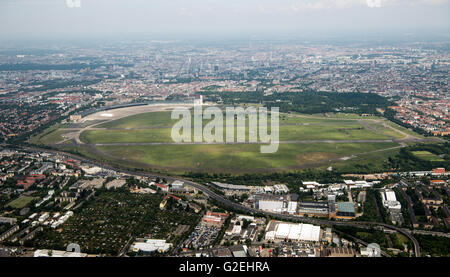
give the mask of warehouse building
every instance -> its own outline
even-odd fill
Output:
[[[298,214],[302,216],[311,216],[324,217],[328,217],[329,215],[329,206],[328,202],[315,202],[303,201],[305,202],[300,202],[298,206]]]
[[[75,252],[65,251],[55,250],[43,249],[39,249],[34,252],[34,257],[66,257],[64,258],[71,257],[88,257],[88,254],[84,253]]]
[[[171,188],[176,189],[180,189],[184,187],[184,182],[179,180],[175,180],[173,183],[172,181]]]
[[[144,242],[135,242],[132,247],[133,251],[136,252],[143,251],[141,252],[148,253],[158,251],[158,252],[163,253],[169,250],[172,245],[171,243],[166,243],[166,240],[150,239],[148,239]]]
[[[388,210],[390,216],[390,220],[391,220],[393,224],[402,224],[404,221],[403,216],[401,212],[401,204],[398,200],[397,202],[396,196],[394,191],[389,189],[384,189],[386,190],[379,192],[381,193],[383,206]]]
[[[240,185],[238,185],[226,184],[218,182],[211,182],[211,184],[220,189],[229,190],[247,191],[250,191],[251,189],[251,187]]]
[[[396,196],[394,191],[387,189],[381,192],[381,193],[383,205],[388,209],[391,210],[396,210],[401,211],[401,205],[399,201],[397,201]]]
[[[354,204],[351,202],[337,202],[337,207],[336,218],[339,219],[353,219],[357,216],[355,216],[355,211]]]
[[[319,242],[321,234],[320,226],[316,226],[309,224],[304,224],[286,223],[272,220],[268,225],[266,231],[265,239],[268,240],[276,240],[274,239],[285,240],[306,241],[313,242]]]
[[[270,212],[281,213],[296,214],[298,205],[297,201],[297,197],[295,194],[287,195],[266,195],[256,195],[255,200],[255,208]]]

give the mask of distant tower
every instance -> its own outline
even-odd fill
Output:
[[[273,56],[273,46],[271,41],[270,46],[270,57],[269,62],[272,62]]]
[[[194,105],[197,105],[202,106],[203,104],[203,95],[196,95],[194,99]]]

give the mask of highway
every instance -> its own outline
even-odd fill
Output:
[[[156,174],[131,171],[112,167],[106,164],[104,164],[81,157],[77,155],[55,150],[46,149],[35,147],[21,147],[24,149],[33,152],[47,152],[54,153],[104,168],[131,175],[165,179],[168,181],[172,181],[179,180],[201,191],[206,195],[237,211],[253,214],[262,214],[270,216],[274,218],[304,223],[329,226],[349,226],[353,227],[357,226],[374,227],[378,226],[395,231],[404,235],[412,241],[414,246],[414,252],[416,257],[420,257],[421,255],[419,244],[415,237],[411,234],[411,230],[401,228],[391,225],[378,222],[339,221],[296,216],[287,214],[281,214],[264,211],[249,207],[234,202],[216,193],[206,186],[186,179]]]

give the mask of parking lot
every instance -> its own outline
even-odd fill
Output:
[[[216,238],[220,230],[220,229],[214,226],[212,226],[198,225],[184,243],[184,247],[193,248],[203,248],[207,246],[211,245]]]

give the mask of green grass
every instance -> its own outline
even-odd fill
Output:
[[[409,240],[406,236],[402,235],[402,234],[397,233],[395,234],[400,244],[408,244]]]
[[[280,126],[280,140],[382,140],[389,139],[388,137],[370,130],[365,129],[364,127],[358,124],[337,124],[331,125],[287,126]]]
[[[389,156],[395,155],[399,148],[391,149],[386,148],[399,147],[397,143],[380,142],[368,143],[359,143],[339,142],[335,143],[307,142],[309,143],[280,144],[278,152],[271,154],[260,154],[260,145],[252,144],[226,145],[141,145],[127,146],[59,145],[60,149],[74,151],[91,158],[129,167],[170,170],[172,172],[183,172],[189,170],[205,171],[238,172],[273,170],[280,171],[315,167],[326,168],[330,165],[339,170],[354,172],[378,171],[385,170],[385,162]],[[383,122],[394,126],[382,117],[364,117],[348,114],[331,114],[327,117],[320,115],[280,114],[280,141],[309,140],[388,140],[392,138],[401,138],[405,135],[390,128],[383,126]],[[80,139],[84,142],[90,144],[173,142],[171,136],[171,126],[177,121],[170,118],[170,112],[150,112],[131,116],[94,126],[105,130],[90,130],[82,132]],[[63,129],[53,128],[36,137],[35,141],[48,144],[55,143],[62,140]],[[248,126],[246,126],[246,142],[249,134]],[[343,157],[352,157],[347,160],[342,160]],[[381,152],[371,152],[376,150],[385,150]],[[203,125],[210,121],[204,120]]]
[[[155,127],[170,126],[174,124],[178,120],[171,120],[171,112],[152,112],[150,113],[144,113],[131,116],[123,118],[113,121],[98,125],[97,127],[102,128],[144,128]]]
[[[344,161],[338,161],[329,165],[341,172],[355,173],[356,172],[381,172],[386,170],[386,162],[389,157],[393,157],[398,153],[400,148],[394,149],[388,149],[383,151],[371,153],[360,155]],[[394,144],[384,144],[387,146],[382,149],[399,146]]]
[[[407,134],[420,138],[424,138],[424,136],[413,131],[397,124],[395,123],[390,121],[386,121],[387,124]]]
[[[63,129],[67,126],[61,124],[57,124],[47,129],[43,132],[39,134],[32,137],[29,141],[34,144],[50,144],[57,143],[63,140],[62,134],[66,133],[69,131]]]
[[[318,165],[322,163],[328,164],[331,160],[338,159],[345,156],[360,153],[366,151],[371,151],[394,146],[390,143],[312,143],[308,144],[280,144],[277,152],[272,154],[260,154],[260,145],[252,144],[228,145],[177,145],[147,146],[102,146],[96,147],[108,157],[120,161],[125,165],[129,161],[149,166],[187,170],[188,169],[196,169],[204,171],[211,169],[216,171],[233,172],[272,169],[291,169],[308,167],[315,164]]]
[[[29,204],[29,203],[35,199],[34,197],[24,196],[22,196],[14,200],[6,205],[16,209],[20,209],[24,207]]]
[[[107,128],[110,130],[90,130],[83,132],[79,139],[86,143],[119,143],[123,142],[132,143],[159,142],[172,142],[171,133],[171,126],[178,120],[170,120],[170,112],[155,112],[136,115],[99,125],[95,127],[102,128]],[[356,120],[351,120],[331,119],[323,117],[319,118],[310,118],[297,115],[288,115],[282,114],[280,117],[280,140],[383,140],[389,139],[388,135],[384,134],[385,130],[392,131],[380,125],[377,128],[381,129],[381,133],[366,128]],[[249,127],[247,123],[246,132],[246,140],[248,140]],[[210,120],[204,120],[203,125],[207,124]],[[235,127],[236,130],[245,127]],[[226,130],[224,127],[223,131],[225,134]],[[394,134],[389,134],[399,138]]]
[[[436,155],[428,151],[412,151],[412,155],[413,154],[417,157],[423,160],[430,161],[443,161],[445,160]]]
[[[69,132],[63,129],[59,129],[52,132],[45,136],[40,139],[40,142],[44,144],[55,144],[60,142],[64,140],[65,139],[61,136],[64,134]]]
[[[312,125],[310,126],[280,126],[279,132],[280,134],[280,141],[299,140],[384,140],[389,139],[389,137],[364,128],[358,125],[340,125],[328,126]],[[172,142],[171,132],[171,128],[162,128],[160,129],[126,130],[89,130],[82,133],[80,137],[83,142],[95,144],[98,143],[120,143],[124,142],[133,143],[158,142]],[[248,138],[249,129],[245,127],[247,142]],[[193,129],[190,136],[193,137]],[[225,133],[225,129],[222,131]]]
[[[120,130],[91,130],[83,132],[80,136],[81,141],[94,144],[99,143],[114,143],[131,142],[135,143],[150,142],[171,142],[171,128],[166,128],[164,129],[142,130],[132,130],[128,131]]]

